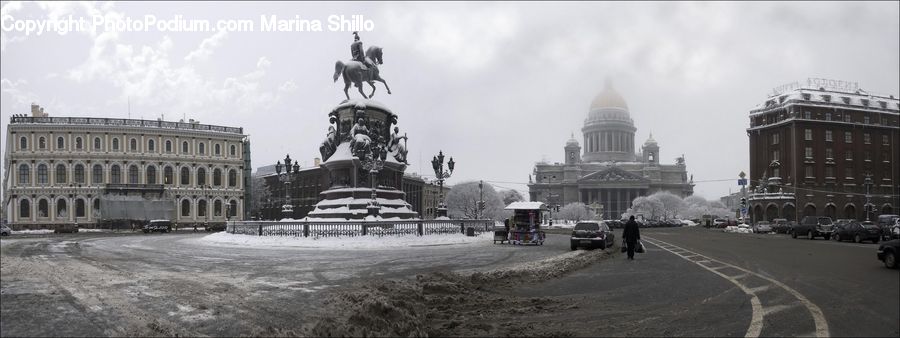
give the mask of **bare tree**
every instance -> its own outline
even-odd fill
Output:
[[[484,208],[483,212],[479,213],[479,202],[481,199],[481,192],[479,188],[479,182],[472,181],[455,184],[446,197],[446,201],[448,208],[448,213],[451,217],[458,218],[466,218],[471,219],[478,218],[500,220],[506,217],[509,213],[503,209],[504,207],[503,201],[493,186],[487,183],[483,183],[483,188]]]

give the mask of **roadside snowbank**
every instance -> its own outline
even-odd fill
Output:
[[[415,236],[385,236],[381,237],[373,236],[341,237],[309,238],[299,237],[267,236],[258,236],[234,234],[220,232],[202,237],[200,241],[211,244],[228,245],[258,248],[282,247],[317,248],[344,249],[377,249],[404,248],[426,246],[459,245],[477,243],[492,243],[493,234],[487,231],[478,236],[470,237],[459,234]]]

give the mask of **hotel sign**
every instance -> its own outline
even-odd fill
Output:
[[[822,88],[836,91],[849,92],[855,92],[859,89],[858,82],[854,82],[838,80],[819,78],[808,78],[807,81],[809,87],[814,88]]]

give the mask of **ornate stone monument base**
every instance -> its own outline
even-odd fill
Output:
[[[329,188],[321,193],[322,199],[309,214],[309,219],[338,220],[357,220],[377,218],[384,219],[417,219],[418,215],[405,200],[405,194],[401,189],[402,176],[407,165],[405,161],[406,149],[405,141],[401,144],[399,135],[395,132],[391,134],[392,125],[396,124],[398,118],[389,109],[376,101],[365,99],[355,99],[342,102],[329,113],[331,126],[329,134],[320,149],[324,163],[320,165],[328,173]],[[378,164],[382,166],[374,175],[379,217],[373,216],[375,204],[372,204],[372,171],[364,168],[378,158],[371,149],[385,149],[388,155]]]

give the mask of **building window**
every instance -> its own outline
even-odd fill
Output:
[[[883,155],[882,156],[883,162],[888,162],[892,159],[890,159],[889,151],[883,151]]]
[[[79,198],[80,199],[76,199],[76,217],[85,217],[85,203],[83,199]]]
[[[864,133],[864,144],[871,144],[871,134],[869,133]]]
[[[62,164],[58,164],[56,167],[55,178],[56,176],[55,183],[59,184],[63,184],[67,183],[67,172],[66,167]]]
[[[190,183],[190,172],[188,168],[187,167],[183,167],[181,168],[180,181],[181,185],[189,185]]]
[[[826,148],[825,151],[825,158],[828,159],[833,159],[833,149],[831,148]]]
[[[779,134],[775,133],[776,134],[772,134],[771,139],[771,144],[774,145],[775,145],[779,144]]]
[[[63,137],[58,137],[57,140],[57,144],[56,148],[57,150],[61,150],[65,148],[65,141]]]
[[[222,216],[222,201],[220,200],[215,200],[214,203],[214,215],[215,217],[219,217]]]
[[[205,217],[207,213],[207,204],[206,200],[199,200],[198,205],[197,216],[201,217]]]
[[[229,209],[228,216],[231,217],[236,217],[237,215],[237,201],[235,200],[231,200],[229,204]]]
[[[27,148],[27,143],[28,145],[27,138],[25,137],[21,137],[20,140],[20,150],[26,150]]]
[[[810,141],[812,140],[812,130],[810,129],[805,129],[805,140]]]
[[[182,153],[187,154],[189,153],[189,145],[187,141],[184,141],[182,145]]]
[[[147,146],[148,152],[154,152],[155,150],[155,141],[151,139],[152,140],[148,140],[148,144]]]
[[[845,133],[845,143],[852,143],[852,132],[848,131],[846,132]]]
[[[806,165],[805,168],[805,177],[808,178],[813,178],[814,176],[813,170],[813,166],[809,165]]]
[[[852,122],[851,115],[850,113],[845,113],[844,116],[844,121],[848,123]]]
[[[30,184],[30,169],[28,165],[26,164],[20,164],[19,168],[18,179],[19,185],[26,185]]]
[[[164,184],[169,185],[173,184],[174,182],[174,171],[172,167],[167,165],[164,169]]]
[[[813,157],[813,151],[812,147],[805,147],[805,157],[808,159],[812,159]]]
[[[68,217],[67,216],[67,204],[65,200],[63,199],[58,199],[56,203],[56,208],[57,208],[56,212],[56,216],[62,218]]]
[[[216,168],[213,173],[213,186],[220,187],[222,184],[222,172],[220,169]]]
[[[885,145],[889,145],[890,143],[888,135],[882,135],[882,144]]]
[[[46,218],[49,214],[49,204],[48,200],[44,199],[40,199],[39,204],[38,217]]]
[[[103,174],[103,168],[101,165],[97,164],[93,166],[92,173],[92,184],[100,184],[104,183]]]
[[[780,161],[779,155],[779,151],[777,150],[773,150],[772,153],[772,161]]]
[[[235,145],[231,145],[230,148],[230,156],[236,156],[236,147]]]
[[[44,150],[46,149],[46,140],[44,137],[40,137],[39,140],[39,149]]]
[[[826,120],[828,121],[832,121],[832,113],[830,112],[826,112],[825,115]]]
[[[83,150],[83,146],[82,139],[81,137],[77,137],[75,141],[75,146],[76,150]]]
[[[833,140],[832,131],[830,130],[826,130],[825,133],[825,141],[830,142]]]
[[[810,111],[804,111],[804,118],[807,119],[811,119],[812,117],[812,115]]]
[[[155,166],[151,166],[153,165],[147,167],[146,172],[146,184],[156,184],[156,170]]]
[[[229,172],[228,179],[228,183],[229,187],[236,187],[237,183],[237,178],[236,171],[233,169],[232,168]]]
[[[825,169],[825,177],[828,178],[834,178],[834,168],[831,166],[826,166]]]
[[[165,145],[165,150],[167,153],[171,153],[172,151],[172,142],[170,140],[166,140]]]
[[[113,165],[111,168],[110,183],[115,184],[121,184],[121,169],[119,165]]]
[[[129,183],[132,184],[138,184],[139,182],[139,171],[137,167],[138,166],[133,165],[131,166],[130,166],[128,171]]]
[[[118,138],[113,138],[112,143],[112,147],[113,151],[118,151],[119,149],[119,142]]]
[[[780,171],[779,167],[774,167],[772,173],[773,177],[780,177]]]
[[[221,148],[220,144],[215,144],[214,149],[214,153],[216,156],[220,156],[221,154]]]
[[[94,150],[98,150],[97,151],[101,150],[101,139],[98,137],[97,136],[94,140],[94,144],[93,146]]]
[[[83,184],[85,183],[84,178],[85,180],[85,170],[83,165],[81,164],[77,164],[74,169],[74,183]]]
[[[183,200],[181,204],[181,216],[185,217],[189,217],[191,213],[191,209],[190,202],[187,200]]]
[[[198,147],[198,152],[200,155],[204,155],[205,153],[205,144],[201,142]]]
[[[870,124],[870,116],[866,115],[864,115],[864,124]]]
[[[864,161],[871,161],[871,151],[867,150],[865,150],[864,153]]]
[[[20,201],[20,205],[19,216],[21,218],[29,218],[31,217],[30,206],[30,201],[24,199]]]
[[[847,160],[851,160],[853,159],[852,154],[853,154],[851,150],[846,150],[845,153],[845,159]]]
[[[48,169],[46,165],[45,164],[42,164],[38,165],[37,175],[38,183],[41,184],[47,184],[48,182]]]
[[[845,170],[845,178],[848,179],[853,179],[854,177],[853,172],[853,168],[851,167],[846,167]]]
[[[197,171],[197,185],[199,186],[203,186],[207,185],[206,172],[207,171],[203,168],[199,168]]]
[[[135,152],[137,152],[137,140],[134,138],[133,137],[130,141],[130,151]]]

